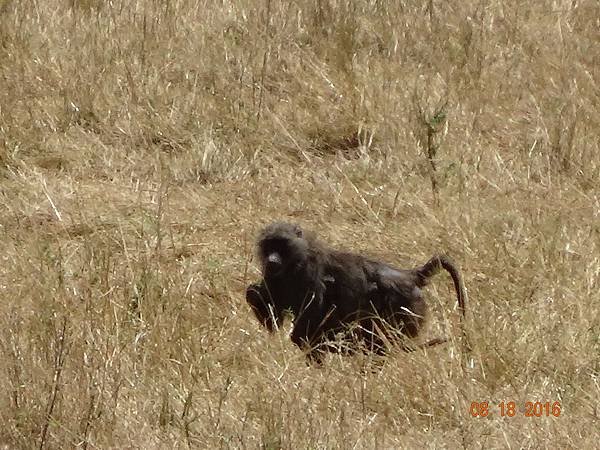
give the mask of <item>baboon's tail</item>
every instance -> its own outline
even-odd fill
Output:
[[[421,287],[425,286],[431,277],[438,273],[442,268],[449,272],[453,281],[457,297],[459,309],[464,320],[465,314],[466,292],[462,278],[457,266],[453,260],[448,255],[435,255],[426,263],[421,267],[416,269],[417,277],[417,285]]]

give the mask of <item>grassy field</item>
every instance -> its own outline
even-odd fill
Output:
[[[600,4],[596,0],[523,2],[515,0],[414,1],[340,0],[284,1],[218,0],[0,0],[0,385],[0,448],[240,448],[245,449],[598,448],[600,430]],[[244,300],[245,285],[260,278],[252,246],[262,225],[277,219],[299,222],[333,245],[374,256],[405,268],[422,263],[437,250],[451,254],[462,267],[469,296],[468,328],[475,350],[467,362],[456,340],[424,352],[393,352],[379,371],[363,370],[369,358],[330,356],[322,368],[309,367],[287,336],[289,326],[272,336],[259,328]],[[432,314],[424,337],[458,336],[458,316],[450,277],[441,274],[427,291]],[[527,416],[526,402],[560,403],[560,415]],[[473,402],[489,402],[488,416],[470,415]],[[500,403],[515,402],[515,416],[502,415]]]

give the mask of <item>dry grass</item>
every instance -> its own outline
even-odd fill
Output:
[[[591,448],[598,445],[600,382],[600,49],[598,42],[598,1],[435,1],[315,0],[311,1],[113,0],[0,0],[0,237],[3,248],[0,281],[0,447],[11,448],[456,448]],[[282,217],[318,230],[325,240],[406,266],[423,262],[433,251],[448,250],[462,266],[470,296],[470,329],[476,348],[472,364],[463,364],[456,342],[425,352],[392,355],[379,372],[363,371],[364,358],[330,358],[322,369],[309,368],[283,332],[273,337],[258,329],[243,299],[244,286],[259,276],[251,259],[253,235],[262,224]],[[501,417],[497,406],[487,419],[469,416],[471,401],[561,402],[561,417]],[[429,291],[433,313],[428,335],[457,334],[450,279],[440,276]]]

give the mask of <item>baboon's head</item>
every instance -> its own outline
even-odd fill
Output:
[[[265,227],[260,234],[258,240],[258,255],[260,260],[262,272],[264,278],[275,278],[290,274],[305,264],[308,252],[308,243],[301,228],[297,225],[288,223],[276,222]]]

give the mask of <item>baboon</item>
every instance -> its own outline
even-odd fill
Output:
[[[261,282],[252,284],[246,289],[246,299],[259,322],[271,332],[281,326],[286,310],[295,318],[290,340],[305,351],[310,361],[320,363],[325,352],[354,351],[358,348],[384,355],[390,342],[396,341],[399,334],[412,339],[418,335],[425,321],[427,309],[421,290],[442,267],[449,272],[454,282],[462,322],[464,318],[466,294],[460,273],[455,264],[447,255],[436,255],[421,267],[405,270],[355,254],[331,249],[295,224],[276,222],[265,227],[258,236],[257,251],[263,278]],[[420,345],[420,347],[436,345],[446,341],[441,337]],[[410,350],[411,346],[403,345],[404,350]]]

